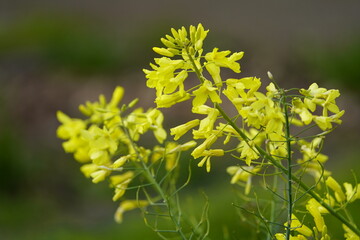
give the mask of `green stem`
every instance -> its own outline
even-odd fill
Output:
[[[271,202],[270,205],[270,223],[273,223],[275,220],[276,202],[275,196],[274,194]],[[273,180],[273,187],[272,191],[275,192],[277,192],[278,178],[278,176],[276,175],[274,175]],[[273,224],[270,224],[269,228],[270,230],[269,234],[267,238],[267,240],[271,240],[273,237]]]
[[[124,131],[131,142],[132,145],[136,153],[136,154],[140,161],[140,163],[134,162],[137,166],[138,168],[143,170],[142,172],[145,177],[148,181],[154,188],[158,193],[163,200],[167,207],[170,218],[176,228],[176,232],[178,232],[182,240],[187,240],[187,238],[183,232],[182,233],[182,228],[177,219],[172,210],[172,203],[170,197],[167,197],[161,186],[157,181],[151,172],[149,168],[145,163],[143,158],[138,150],[137,146],[131,137],[129,133],[125,127]]]
[[[285,127],[286,131],[285,133],[287,148],[287,181],[288,185],[287,194],[288,198],[287,199],[287,208],[288,212],[287,221],[288,224],[286,228],[286,240],[290,239],[291,226],[292,218],[293,207],[292,188],[292,183],[293,185],[292,176],[292,158],[291,141],[290,136],[291,138],[290,131],[290,127],[289,123],[288,112],[286,104],[286,97],[284,92],[283,91],[282,101],[285,118]]]
[[[163,190],[159,183],[156,180],[148,167],[144,162],[145,161],[140,161],[141,163],[141,168],[144,170],[143,173],[145,177],[154,188],[159,194],[162,199],[163,199],[165,204],[167,205],[168,211],[169,216],[176,228],[176,230],[179,234],[183,240],[187,240],[187,238],[183,232],[182,233],[182,229],[172,210],[171,201],[166,195]]]
[[[201,73],[199,69],[197,67],[195,62],[193,58],[190,54],[187,47],[185,47],[186,54],[187,54],[192,65],[194,69],[195,73],[196,74],[198,78],[201,82],[202,84],[204,81],[204,77]]]

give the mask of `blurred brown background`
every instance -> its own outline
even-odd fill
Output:
[[[209,50],[216,46],[224,50],[245,51],[245,57],[241,60],[242,76],[256,76],[266,80],[266,72],[270,70],[283,87],[306,87],[314,81],[327,88],[339,88],[342,94],[339,104],[346,112],[342,126],[328,137],[323,152],[331,156],[328,167],[341,181],[353,181],[349,168],[359,175],[359,165],[360,75],[360,1],[287,1],[283,0],[273,1],[164,1],[96,1],[92,0],[68,1],[47,1],[1,0],[0,5],[0,239],[105,239],[158,239],[151,231],[144,227],[138,215],[128,215],[129,221],[119,226],[113,222],[112,215],[117,206],[111,202],[111,192],[105,184],[94,185],[82,176],[78,169],[79,165],[61,150],[61,140],[56,139],[55,132],[58,125],[55,114],[58,109],[77,117],[77,106],[87,100],[95,100],[100,93],[110,94],[117,84],[126,87],[125,102],[140,95],[142,106],[152,106],[153,91],[146,88],[142,68],[146,67],[155,55],[150,48],[160,45],[160,38],[173,27],[196,25],[200,22],[210,31],[206,45]],[[230,223],[234,225],[234,239],[250,239],[238,237],[242,230],[236,223],[229,203],[229,211],[209,212],[220,225]],[[210,188],[209,198],[221,191],[215,184],[227,184],[229,178],[221,178]],[[181,111],[164,125],[171,126],[181,115]],[[212,239],[221,239],[221,234],[214,229]],[[224,200],[214,197],[213,207]],[[230,192],[226,198],[230,204],[232,197]],[[206,178],[216,178],[216,173]]]

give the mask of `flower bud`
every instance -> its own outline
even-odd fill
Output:
[[[173,53],[167,49],[163,48],[155,47],[153,47],[153,51],[161,55],[169,57],[173,57],[174,55],[174,53]]]

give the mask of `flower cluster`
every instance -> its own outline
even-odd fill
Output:
[[[214,156],[224,156],[224,149],[212,149],[212,147],[219,138],[225,137],[224,144],[234,137],[238,143],[237,151],[241,153],[239,157],[249,166],[256,160],[262,157],[257,148],[266,143],[265,147],[270,155],[276,159],[281,160],[287,157],[284,106],[289,106],[290,123],[299,126],[308,125],[314,123],[322,130],[331,130],[334,123],[339,124],[344,111],[340,111],[336,104],[335,99],[340,95],[338,90],[328,90],[324,88],[320,88],[314,83],[307,90],[300,89],[297,97],[286,97],[285,91],[279,88],[272,82],[267,85],[265,94],[259,91],[262,84],[261,79],[254,77],[246,77],[238,79],[230,78],[225,80],[221,79],[221,68],[229,68],[236,73],[240,73],[240,66],[238,62],[243,56],[243,52],[220,51],[217,47],[205,54],[202,46],[207,32],[200,23],[197,27],[191,25],[188,31],[183,27],[178,30],[172,29],[171,34],[160,40],[166,46],[162,48],[155,47],[154,51],[164,57],[155,58],[155,63],[150,65],[152,70],[143,69],[146,75],[148,87],[157,89],[155,102],[158,108],[171,107],[176,103],[192,99],[192,112],[206,117],[195,119],[170,129],[175,141],[192,129],[193,140],[204,139],[192,152],[193,158],[201,158],[199,166],[206,165],[206,170],[210,171],[210,158]],[[221,105],[223,101],[223,94],[234,106],[238,114],[232,118],[239,129],[234,128],[228,121],[224,121]],[[195,73],[199,80],[199,85],[187,84],[190,88],[186,89],[184,84],[190,73]],[[303,150],[305,162],[311,161],[315,162],[319,159],[309,157],[304,144]],[[322,115],[316,115],[318,108],[322,108]],[[240,124],[236,123],[236,119],[242,119]],[[313,170],[319,168],[312,165]],[[244,134],[239,133],[240,128]]]
[[[341,124],[340,118],[344,114],[344,110],[340,111],[336,103],[336,98],[340,96],[339,91],[334,89],[328,90],[324,88],[319,88],[317,84],[313,83],[307,90],[303,89],[300,90],[300,94],[304,96],[304,100],[303,101],[298,98],[293,98],[293,111],[299,115],[302,121],[307,125],[313,121],[324,131],[328,130],[333,128],[332,123]],[[317,107],[322,107],[321,115],[314,115],[311,113],[316,111]],[[329,112],[334,113],[329,117]]]
[[[166,48],[161,48],[155,47],[153,50],[164,57],[159,58],[155,58],[155,64],[150,65],[152,70],[143,69],[147,79],[147,86],[156,89],[156,97],[155,102],[159,108],[166,107],[170,107],[179,102],[185,101],[192,98],[193,107],[192,112],[198,114],[207,116],[201,120],[197,119],[193,120],[171,129],[171,134],[175,136],[175,141],[188,131],[198,126],[199,128],[193,131],[194,139],[207,139],[202,143],[192,152],[194,158],[203,157],[198,166],[206,165],[207,171],[210,171],[210,158],[214,156],[223,156],[225,152],[221,149],[209,149],[221,135],[222,131],[216,130],[214,125],[219,115],[219,111],[216,108],[205,105],[209,100],[214,103],[222,103],[219,94],[219,89],[223,83],[220,74],[220,67],[228,68],[236,72],[240,72],[240,65],[236,62],[243,57],[243,52],[233,53],[229,51],[220,51],[215,47],[212,52],[203,55],[202,44],[207,35],[208,31],[204,29],[200,23],[197,27],[191,25],[188,32],[183,26],[180,30],[171,29],[172,36],[168,35],[160,39]],[[192,89],[185,89],[184,82],[187,78],[190,72],[201,73],[205,68],[212,77],[213,81],[207,79],[201,75],[201,84]]]
[[[75,159],[83,165],[80,168],[83,173],[86,177],[91,178],[93,183],[98,183],[108,179],[110,187],[114,189],[113,202],[121,199],[125,193],[129,185],[137,175],[141,174],[142,169],[136,167],[136,163],[141,162],[145,163],[149,162],[154,163],[164,158],[166,165],[166,169],[170,170],[175,167],[177,158],[179,153],[194,146],[194,142],[189,142],[182,145],[172,142],[167,143],[165,147],[155,146],[153,150],[147,149],[137,145],[141,135],[151,131],[159,143],[163,143],[167,135],[162,126],[164,117],[160,110],[151,108],[145,111],[140,107],[130,111],[137,101],[136,99],[130,103],[119,108],[119,104],[123,96],[124,91],[122,87],[117,87],[114,91],[111,99],[108,103],[103,95],[99,96],[99,101],[93,102],[88,102],[84,105],[80,105],[79,110],[88,118],[84,119],[71,118],[59,110],[56,115],[61,124],[57,130],[58,137],[64,140],[63,147],[66,153],[73,153]],[[147,205],[145,200],[125,200],[119,207],[114,218],[119,222],[121,222],[123,212],[137,207],[143,207]],[[135,164],[133,167],[128,167],[131,162]]]

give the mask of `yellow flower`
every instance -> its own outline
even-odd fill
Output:
[[[270,134],[273,133],[275,133],[280,136],[283,136],[283,127],[285,120],[283,113],[281,112],[279,108],[275,107],[273,108],[271,108],[267,109],[266,114],[268,122],[267,122],[265,131]]]
[[[201,144],[194,149],[191,154],[195,159],[201,157],[205,150],[211,146],[217,140],[218,136],[216,134],[212,134]]]
[[[79,141],[76,145],[76,149],[74,153],[74,159],[81,163],[83,163],[90,162],[91,160],[88,153],[89,153],[89,148],[88,143],[84,141],[80,138],[79,137]],[[66,153],[66,146],[68,142],[64,142],[63,145]]]
[[[325,155],[319,152],[323,138],[319,137],[316,137],[318,138],[314,138],[311,142],[308,142],[302,139],[303,140],[298,141],[303,158],[298,160],[298,163],[303,165],[302,166],[306,169],[303,169],[310,174],[314,176],[315,180],[318,181],[320,177],[326,176],[330,176],[330,172],[326,170],[324,170],[322,164],[323,164],[328,160],[328,156]]]
[[[109,101],[108,108],[111,110],[116,109],[119,104],[121,101],[124,95],[124,89],[122,87],[118,86],[117,86],[114,91],[110,102]]]
[[[117,169],[123,166],[131,157],[130,155],[124,155],[126,156],[122,156],[116,160],[115,160],[111,166],[111,168]]]
[[[179,144],[175,142],[167,142],[166,147],[164,148],[159,146],[155,146],[152,152],[151,160],[152,162],[156,162],[161,159],[165,159],[166,164],[165,167],[168,171],[172,170],[176,165],[175,165],[178,159],[179,155],[181,151],[185,151],[196,146],[196,142],[194,141],[190,141],[183,144]]]
[[[229,99],[234,105],[247,124],[248,125],[259,129],[262,125],[266,125],[269,118],[265,117],[267,112],[265,112],[274,107],[274,102],[263,94],[256,91],[261,85],[260,79],[255,78],[244,78],[240,79],[229,79],[226,81],[227,87],[223,92]]]
[[[293,214],[292,213],[291,222],[291,230],[296,231],[299,233],[300,233],[305,236],[310,237],[313,235],[312,230],[298,220],[298,218]],[[285,225],[287,226],[288,224],[286,223]]]
[[[323,231],[325,224],[324,219],[321,214],[327,212],[325,208],[325,211],[324,209],[316,200],[312,198],[307,203],[306,208],[312,216],[314,219],[315,224],[318,231],[321,232]]]
[[[340,96],[340,94],[339,90],[336,90],[333,89],[329,90],[325,93],[328,93],[326,99],[322,105],[324,109],[328,110],[334,113],[338,113],[340,111],[337,105],[336,104],[335,99]]]
[[[313,97],[318,98],[323,96],[323,95],[327,90],[324,88],[319,88],[318,84],[314,83],[312,84],[311,84],[307,90],[303,89],[300,90],[300,93],[305,96]]]
[[[155,88],[157,97],[158,97],[165,93],[166,94],[171,93],[178,88],[183,90],[183,82],[187,76],[186,72],[181,71],[180,73],[175,73],[178,69],[182,69],[184,64],[184,60],[173,60],[169,58],[164,57],[160,58],[155,58],[155,64],[151,64],[152,70],[142,69],[146,75],[147,80],[148,79],[146,84],[150,88]]]
[[[117,136],[113,134],[114,132],[109,130],[105,128],[101,129],[97,125],[93,125],[87,130],[82,131],[82,136],[85,140],[89,142],[89,154],[90,158],[95,164],[100,165],[108,164],[110,161],[110,155],[114,153],[117,149],[118,145],[118,140]]]
[[[349,183],[346,182],[343,184],[346,192],[347,201],[352,202],[356,200],[356,199],[360,199],[360,183],[358,184],[354,187]]]
[[[222,81],[220,73],[220,67],[214,63],[212,62],[205,64],[205,67],[207,71],[208,71],[214,81],[214,82],[216,85],[217,86],[222,86]]]
[[[209,63],[213,63],[219,67],[222,67],[229,68],[235,72],[238,73],[240,72],[240,64],[236,62],[242,58],[244,54],[244,52],[239,52],[233,53],[230,57],[226,57],[232,52],[228,51],[222,51],[218,52],[218,48],[214,48],[212,52],[205,54],[205,58]]]
[[[292,111],[299,115],[301,119],[302,122],[307,125],[311,123],[313,119],[313,116],[308,109],[306,105],[302,102],[300,98],[293,98],[292,103]]]
[[[182,144],[179,146],[181,151],[185,151],[190,149],[196,146],[197,143],[194,141],[192,140],[187,142],[183,144]]]
[[[153,47],[153,51],[161,55],[169,57],[173,57],[175,54],[171,51],[170,50],[165,48]]]
[[[301,94],[305,96],[304,103],[302,109],[304,109],[304,106],[314,113],[317,105],[322,106],[323,110],[321,116],[313,116],[314,122],[324,131],[332,128],[332,123],[340,124],[341,122],[340,117],[344,114],[344,110],[340,111],[336,104],[335,99],[340,96],[339,91],[334,89],[328,90],[324,88],[319,88],[317,84],[313,83],[308,90],[302,89],[300,91]],[[304,110],[300,110],[303,112],[303,118],[309,117],[311,115],[307,112],[304,112]],[[328,111],[330,111],[335,114],[328,116]]]
[[[216,121],[219,114],[219,112],[218,110],[214,108],[210,108],[208,112],[208,116],[200,121],[199,129],[195,130],[193,130],[193,135],[194,139],[197,139],[206,138],[212,134],[213,133],[214,125]]]
[[[113,93],[112,98],[108,104],[104,95],[100,95],[98,101],[92,103],[87,101],[85,105],[79,105],[79,110],[85,115],[89,117],[92,123],[105,123],[109,127],[113,125],[118,123],[120,120],[119,114],[120,110],[118,106],[123,97],[124,93],[124,89],[119,86],[115,88]]]
[[[195,26],[190,26],[190,39],[193,44],[194,44],[195,50],[202,50],[203,42],[206,37],[209,30],[207,30],[205,31],[203,26],[201,25],[203,24],[198,24],[198,25],[195,30]]]
[[[97,171],[99,168],[99,166],[95,164],[91,163],[88,164],[85,164],[80,167],[81,173],[82,171],[85,176],[85,177],[89,178],[93,172]]]
[[[349,228],[344,224],[342,224],[343,228],[345,232],[344,236],[346,240],[360,240],[360,237],[356,234]]]
[[[89,150],[88,145],[88,143],[79,135],[80,136],[75,136],[71,138],[67,141],[63,142],[62,146],[63,146],[64,151],[68,153],[75,153],[79,151],[80,150],[84,150],[86,153],[87,154]],[[85,159],[89,159],[89,157],[85,157]],[[82,162],[81,160],[80,162]]]
[[[193,100],[193,106],[196,107],[205,104],[205,103],[209,97],[213,103],[220,103],[222,102],[217,92],[218,88],[212,86],[212,84],[209,80],[205,80],[202,84],[197,90],[193,91],[193,93],[195,96],[195,98]]]
[[[190,56],[193,60],[197,67],[201,71],[202,66],[200,62],[202,51],[202,44],[207,35],[208,30],[206,32],[201,24],[196,27],[190,25],[189,32],[183,27],[177,30],[173,28],[171,30],[172,36],[168,35],[164,38],[161,38],[161,42],[167,47],[165,48],[154,47],[153,50],[159,54],[166,57],[155,58],[155,64],[150,64],[152,70],[143,69],[143,70],[146,75],[148,88],[156,88],[156,101],[157,107],[170,107],[179,102],[189,99],[190,95],[184,89],[184,82],[188,76],[188,70],[194,70]],[[176,55],[181,55],[183,59],[170,59]]]
[[[57,132],[57,136],[62,139],[69,139],[73,137],[77,137],[81,132],[82,130],[86,128],[86,124],[83,120],[79,119],[73,119],[68,116],[62,112],[61,111],[57,111],[57,119],[63,124],[58,127]]]
[[[133,210],[133,209],[146,207],[149,203],[148,201],[142,200],[126,200],[122,202],[121,201],[120,205],[116,211],[115,215],[114,217],[116,222],[121,223],[123,219],[123,213],[127,211]]]
[[[224,154],[224,150],[222,149],[212,149],[210,150],[204,150],[201,155],[202,157],[203,155],[203,159],[198,163],[198,167],[202,167],[206,161],[206,171],[209,172],[210,172],[211,167],[210,158],[213,156],[223,156]]]
[[[131,137],[134,141],[138,141],[141,134],[143,134],[149,130],[151,124],[148,120],[147,116],[143,109],[141,108],[137,108],[128,115],[124,120],[124,125],[128,130]]]
[[[167,135],[166,131],[164,130],[162,125],[164,118],[162,112],[157,109],[149,109],[145,114],[146,119],[149,123],[149,129],[153,131],[155,138],[159,141],[157,142],[161,143],[166,139]],[[144,129],[145,131],[148,129]]]
[[[74,153],[74,158],[78,161],[82,163],[89,162],[90,158],[88,154],[89,150],[88,142],[84,140],[81,136],[81,132],[86,129],[87,125],[84,120],[78,119],[73,119],[68,116],[60,111],[58,111],[57,116],[58,120],[62,123],[57,130],[57,135],[59,138],[67,140],[62,145],[65,152],[70,153]]]
[[[104,169],[100,169],[100,170],[95,171],[90,174],[91,178],[92,176],[92,181],[93,183],[97,183],[105,180],[105,179],[111,172],[109,171]]]
[[[187,37],[187,31],[184,26],[180,28],[181,29],[176,30],[173,28],[171,28],[171,31],[175,39],[176,40],[177,40],[183,44],[184,45],[186,45],[189,41],[189,39]]]
[[[111,176],[110,179],[111,186],[115,188],[115,193],[112,200],[115,201],[116,201],[122,197],[124,195],[128,185],[131,181],[133,179],[134,173],[135,172],[129,171],[125,173],[124,174]]]
[[[236,88],[239,94],[242,98],[248,98],[253,96],[256,91],[260,88],[261,84],[261,82],[259,78],[253,77],[244,77],[246,78],[236,79],[228,79],[226,83]],[[244,90],[248,90],[245,94],[245,91]],[[243,88],[242,86],[243,84]]]
[[[212,111],[213,111],[214,108],[204,105],[199,105],[201,106],[197,106],[192,108],[192,112],[198,114],[208,114]]]
[[[134,174],[134,172],[132,171],[127,171],[126,173],[122,174],[114,175],[110,177],[110,182],[112,186],[115,186],[128,180],[133,178]]]
[[[332,123],[341,124],[342,120],[340,120],[340,117],[346,112],[343,110],[331,116],[315,116],[314,119],[315,123],[324,131],[332,128]]]
[[[290,236],[290,240],[306,240],[308,239],[304,236],[302,235],[298,235],[296,236]],[[278,234],[275,234],[275,238],[278,240],[286,240],[286,238],[285,234],[280,233],[276,233]]]
[[[239,182],[240,181],[245,182],[246,184],[245,189],[245,193],[247,196],[250,192],[251,184],[252,183],[251,179],[254,173],[256,173],[260,171],[262,169],[258,167],[248,166],[241,167],[239,166],[231,166],[227,168],[227,172],[231,175],[232,175],[231,182],[231,184],[234,184]]]
[[[346,197],[344,193],[341,188],[340,184],[333,178],[330,175],[326,180],[326,185],[335,192],[335,197],[338,202],[344,202],[346,199]]]
[[[276,233],[275,236],[277,240],[286,240],[286,238],[284,234],[280,233]]]
[[[314,117],[314,121],[318,126],[318,127],[324,131],[328,129],[332,129],[331,118],[323,116],[316,116]]]
[[[165,86],[164,91],[165,94],[173,93],[176,89],[179,89],[180,92],[184,92],[184,86],[183,82],[185,81],[188,76],[188,74],[187,70],[183,70],[178,73],[177,73],[175,77],[171,78],[167,85]]]
[[[157,145],[153,147],[151,158],[151,162],[156,162],[164,157],[165,149],[162,147]]]
[[[155,103],[156,103],[158,108],[168,108],[172,106],[177,103],[188,100],[190,98],[190,94],[183,92],[176,92],[176,93],[169,95],[162,95],[158,97],[155,99]]]
[[[223,143],[224,145],[228,143],[230,141],[231,137],[235,137],[235,138],[239,137],[239,133],[230,125],[225,124],[220,122],[216,128],[218,131],[224,133],[226,136],[226,138]]]
[[[170,51],[174,49],[181,49],[187,46],[191,43],[191,47],[198,51],[202,50],[202,48],[203,42],[206,37],[209,30],[205,31],[203,26],[199,23],[196,27],[192,25],[189,28],[189,32],[187,31],[185,27],[183,27],[177,30],[173,28],[171,30],[172,36],[166,34],[166,38],[161,38],[162,43],[167,47],[169,51]]]
[[[179,150],[178,152],[179,146],[176,142],[167,142],[165,149],[165,169],[168,171],[172,170],[176,165],[179,155]]]
[[[255,150],[255,145],[254,141],[250,141],[246,142],[247,141],[241,141],[241,143],[239,145],[239,150],[241,153],[240,158],[246,159],[245,160],[245,162],[249,167],[252,161],[259,158],[259,153],[258,155],[256,148]]]
[[[279,95],[279,92],[277,88],[276,88],[274,83],[270,83],[266,88],[267,91],[266,96],[270,98],[274,98],[272,97]]]
[[[175,135],[174,140],[178,140],[179,138],[185,134],[191,129],[199,125],[200,121],[199,119],[195,119],[186,123],[170,129],[170,133],[171,135]]]

